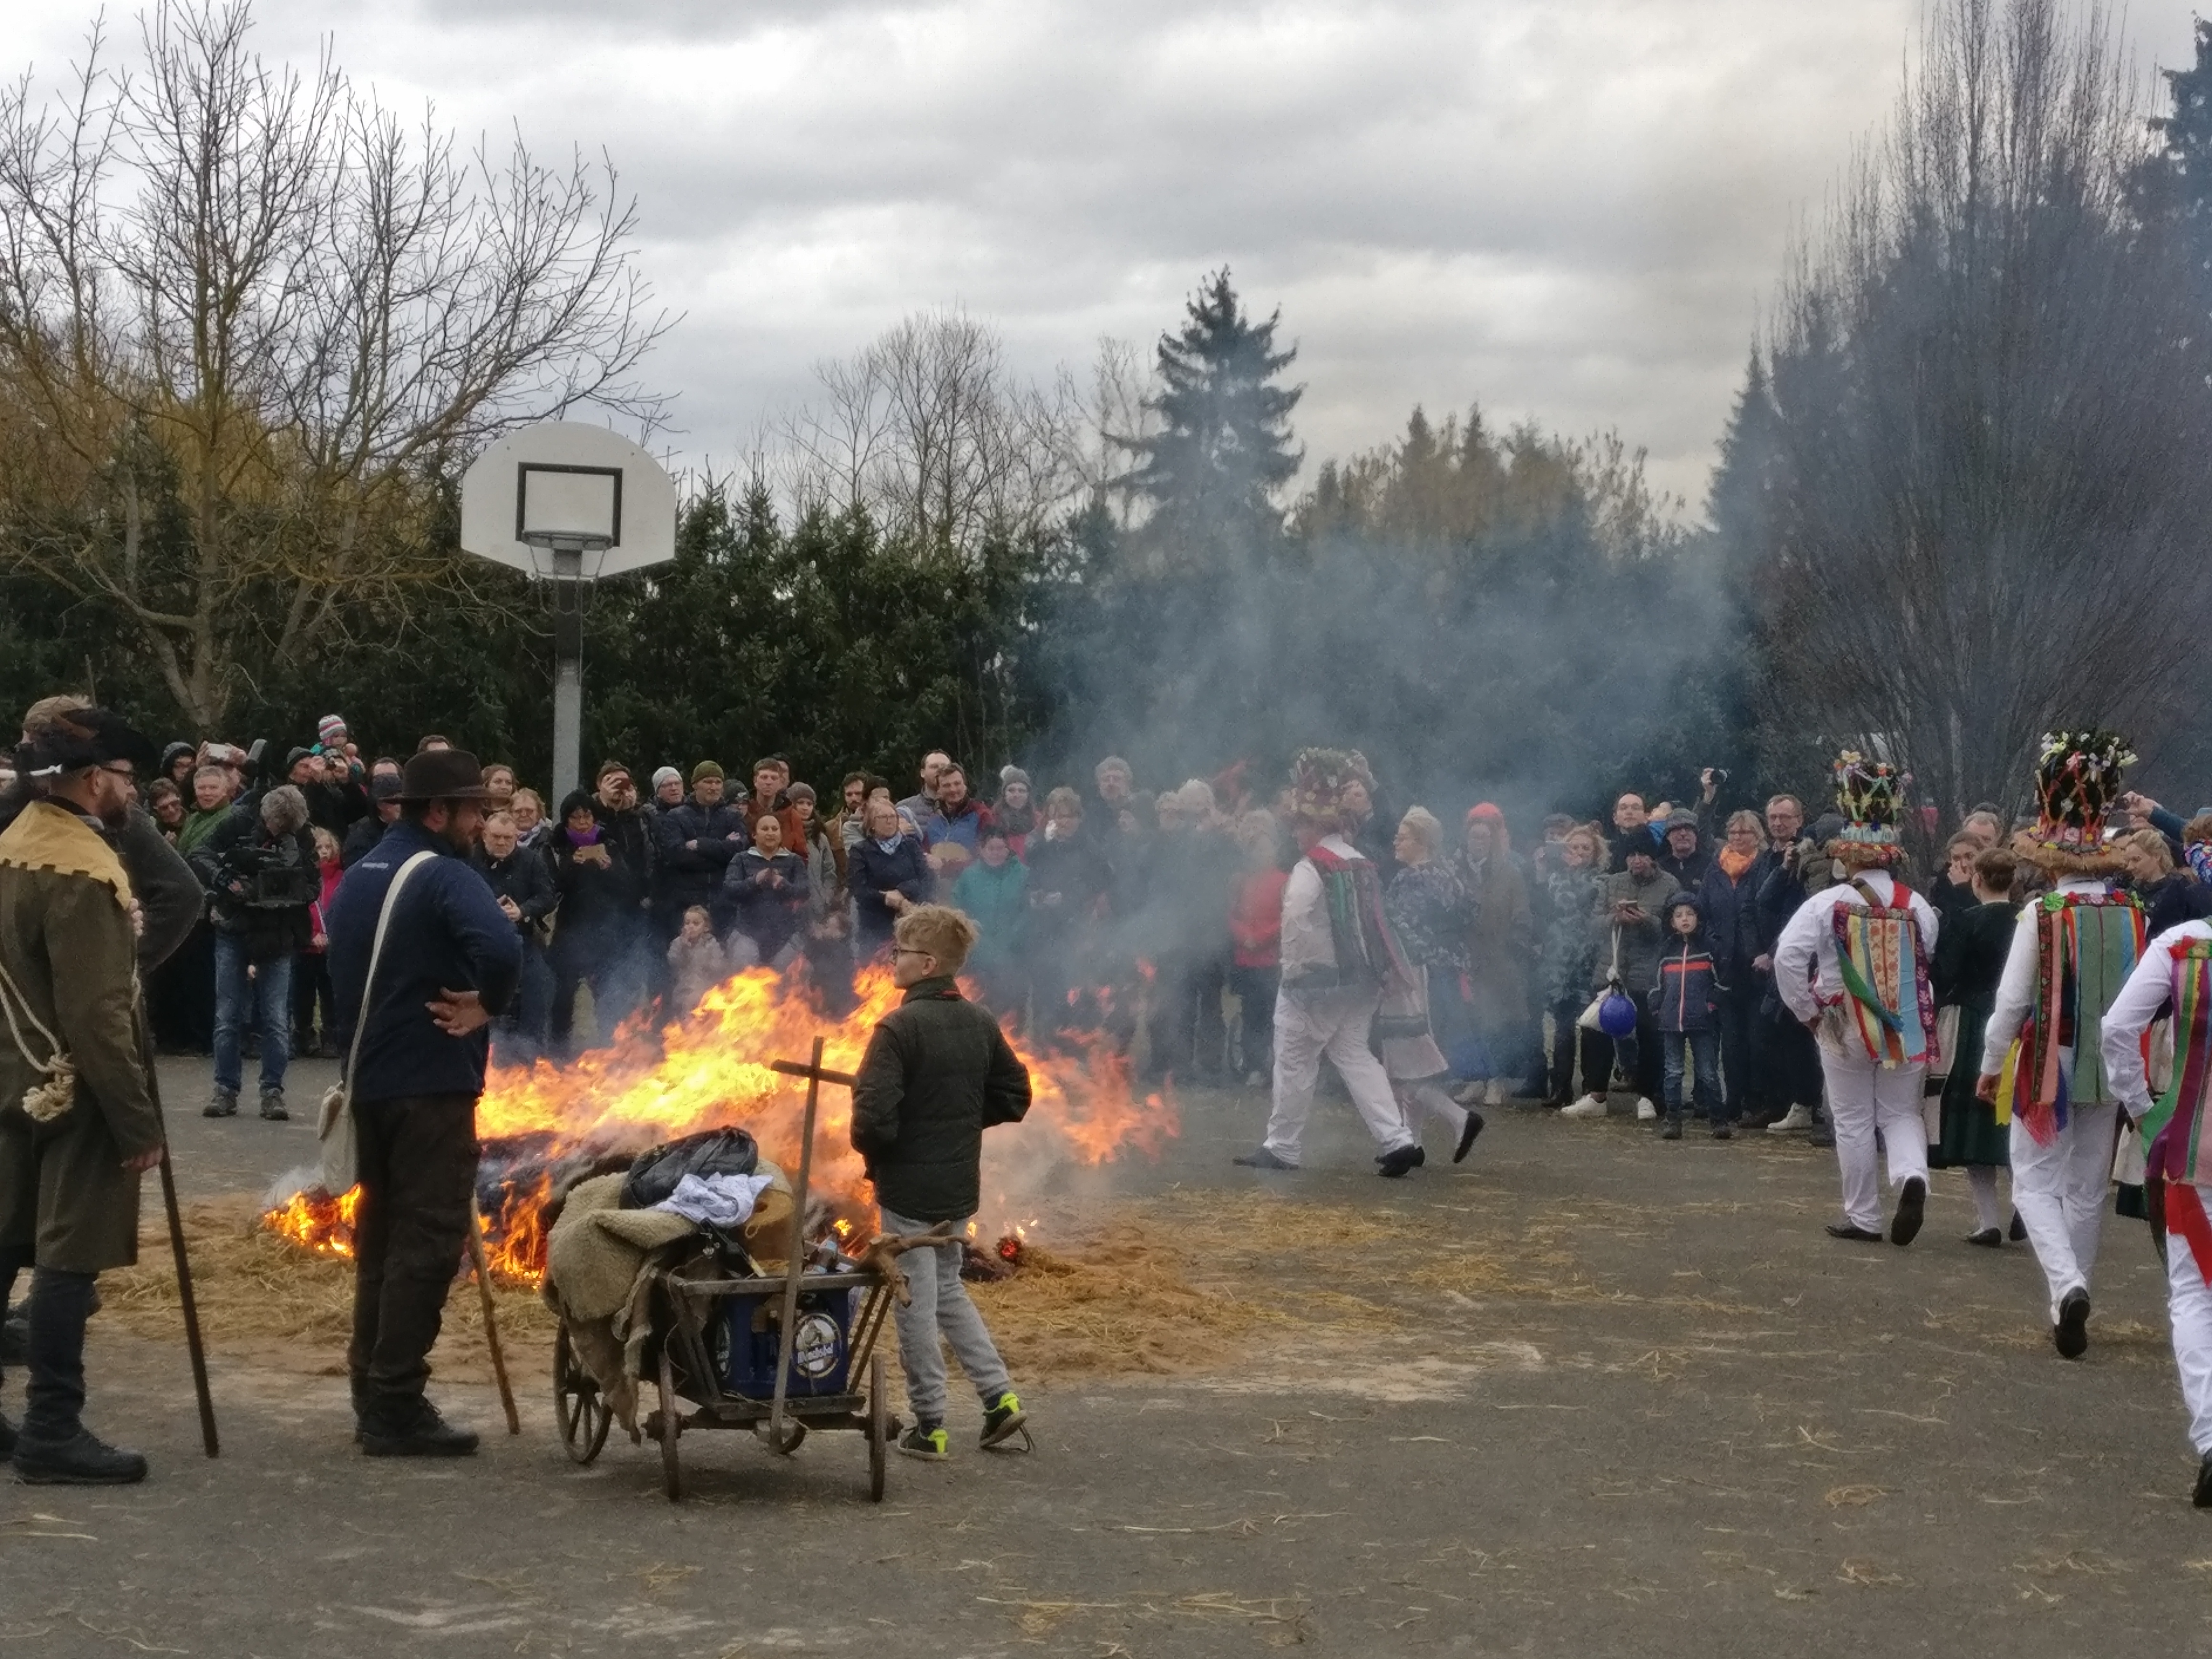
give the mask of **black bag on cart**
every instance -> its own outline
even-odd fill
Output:
[[[631,1164],[620,1191],[618,1208],[647,1209],[670,1197],[684,1176],[748,1176],[756,1174],[759,1156],[757,1144],[749,1133],[740,1127],[725,1127],[698,1133],[657,1146],[639,1155]]]

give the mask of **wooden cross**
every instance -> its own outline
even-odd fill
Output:
[[[807,1080],[799,1170],[793,1193],[794,1215],[783,1296],[777,1364],[769,1426],[769,1443],[780,1451],[786,1450],[783,1422],[793,1349],[796,1310],[804,1260],[804,1232],[819,1087],[824,1082],[851,1089],[858,1080],[854,1074],[829,1070],[823,1066],[824,1039],[815,1037],[809,1062],[779,1060],[770,1061],[771,1071]]]

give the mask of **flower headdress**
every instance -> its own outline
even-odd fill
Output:
[[[1837,806],[1847,821],[1844,829],[1826,848],[1829,856],[1853,868],[1887,866],[1904,856],[1898,828],[1904,807],[1904,792],[1911,779],[1887,762],[1870,759],[1856,750],[1844,750],[1832,765]]]
[[[2048,732],[2039,744],[2035,768],[2039,814],[2036,824],[2016,837],[2017,848],[2041,867],[2057,872],[2089,875],[2112,874],[2123,866],[2104,847],[2105,819],[2120,794],[2124,769],[2137,761],[2125,737],[2103,729]]]
[[[1293,814],[1301,821],[1334,832],[1342,828],[1342,795],[1346,785],[1360,778],[1352,757],[1332,749],[1310,748],[1298,750],[1292,761],[1291,799]]]

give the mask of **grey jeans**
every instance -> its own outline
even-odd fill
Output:
[[[895,1309],[900,1351],[911,1413],[924,1425],[942,1425],[945,1416],[948,1378],[939,1335],[949,1343],[962,1368],[988,1406],[1011,1385],[1009,1376],[988,1329],[960,1279],[962,1246],[956,1243],[942,1247],[909,1250],[901,1258],[911,1294],[911,1304]],[[934,1224],[883,1211],[879,1213],[883,1231],[906,1236],[927,1231]],[[954,1224],[955,1235],[964,1232],[965,1220]]]

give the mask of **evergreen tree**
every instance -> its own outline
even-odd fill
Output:
[[[1208,276],[1188,302],[1182,329],[1159,340],[1156,359],[1162,389],[1145,404],[1158,419],[1159,430],[1128,444],[1137,460],[1122,480],[1153,507],[1154,541],[1179,544],[1184,557],[1201,551],[1209,539],[1225,535],[1243,543],[1255,532],[1268,538],[1279,532],[1282,518],[1273,497],[1297,471],[1304,455],[1293,444],[1286,424],[1304,387],[1282,387],[1275,380],[1295,359],[1296,349],[1277,351],[1274,343],[1280,310],[1256,325],[1246,316],[1226,266]]]

